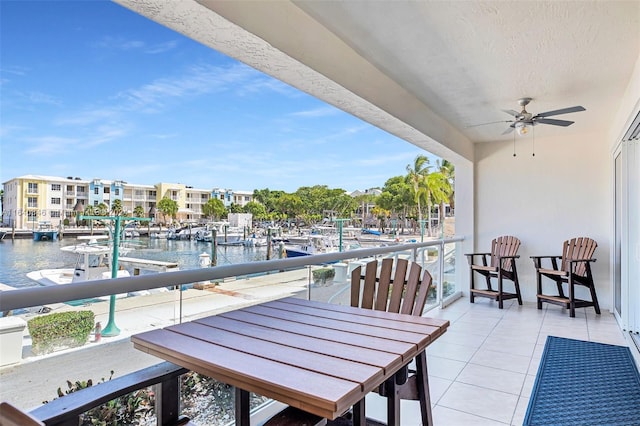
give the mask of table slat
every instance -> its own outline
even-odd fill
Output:
[[[193,321],[223,330],[254,337],[271,342],[291,347],[333,356],[340,357],[369,365],[396,369],[400,367],[401,362],[395,354],[361,347],[355,347],[349,344],[335,342],[292,333],[284,333],[280,330],[263,326],[241,322],[220,316],[214,316]]]

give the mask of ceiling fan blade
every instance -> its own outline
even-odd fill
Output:
[[[482,126],[491,124],[502,123],[509,123],[512,121],[510,120],[500,120],[502,121],[497,121],[484,123],[472,125],[467,126],[464,128],[470,128]]]
[[[502,135],[506,135],[514,131],[514,126],[512,125],[513,126],[509,126],[502,134]]]
[[[553,125],[566,127],[574,123],[573,121],[562,120],[554,119],[540,118],[542,119],[536,119],[534,122],[536,123]]]
[[[576,106],[572,107],[566,108],[540,113],[535,117],[546,117],[570,113],[583,111],[587,110],[584,107],[580,106]]]
[[[501,110],[504,112],[515,117],[519,116],[520,114],[520,112],[513,110]]]

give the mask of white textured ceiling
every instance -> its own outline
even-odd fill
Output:
[[[251,1],[183,0],[174,3],[162,0],[114,0],[123,5],[331,103],[439,155],[440,143],[452,152],[472,159],[469,142],[494,141],[513,137],[501,135],[508,123],[468,127],[511,118],[502,109],[519,109],[516,99],[527,96],[535,100],[526,108],[533,114],[582,104],[587,111],[553,117],[577,122],[568,128],[544,125],[536,126],[536,136],[608,131],[640,53],[640,0],[618,1],[368,1],[267,0]]]
[[[505,2],[463,1],[413,1],[409,2],[355,1],[330,2],[314,1],[297,1],[297,5],[323,24],[369,61],[474,141],[487,141],[499,139],[507,124],[498,124],[469,128],[476,124],[510,119],[501,109],[519,109],[516,99],[527,96],[535,99],[527,109],[534,113],[578,105],[584,106],[588,111],[554,117],[576,121],[570,128],[538,125],[535,132],[570,132],[594,130],[611,122],[617,103],[628,82],[640,49],[640,2],[532,1]]]

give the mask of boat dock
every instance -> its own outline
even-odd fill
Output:
[[[175,271],[179,270],[177,262],[170,262],[137,258],[123,257],[119,257],[117,261],[121,264],[125,263],[130,266],[134,267],[134,275],[139,275],[141,270],[147,270],[159,272],[166,272]]]

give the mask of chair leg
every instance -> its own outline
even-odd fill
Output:
[[[503,309],[503,279],[501,271],[499,271],[498,276],[498,301],[499,309]]]
[[[593,303],[594,303],[594,307],[596,314],[600,315],[601,314],[598,301],[595,290],[595,286],[592,282],[591,285],[589,287]]]
[[[386,382],[387,414],[387,425],[400,425],[400,399],[398,393],[398,388],[396,385],[396,381],[395,376],[391,376]]]
[[[574,291],[575,289],[571,271],[569,274],[568,283],[569,301],[570,317],[575,317],[575,297]]]
[[[416,357],[416,368],[418,392],[419,396],[421,410],[422,422],[422,426],[433,426],[433,422],[430,401],[430,395],[426,357],[425,350]]]
[[[470,303],[474,303],[474,292],[473,294],[474,286],[474,272],[471,268],[470,273]]]
[[[513,280],[517,297],[518,303],[519,305],[523,305],[520,289],[517,271],[516,266],[514,261],[512,267],[513,265],[512,276]]]
[[[537,296],[541,295],[542,293],[541,275],[540,273],[536,271],[536,276],[537,292]],[[538,297],[537,298],[537,309],[540,310],[542,309],[542,299]]]

